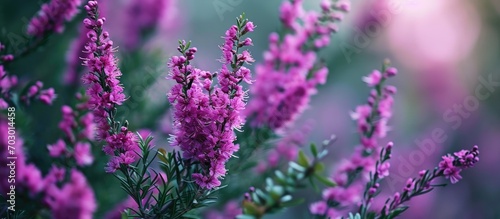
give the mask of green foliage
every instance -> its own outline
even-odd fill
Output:
[[[300,151],[296,162],[289,162],[287,171],[285,172],[278,170],[275,171],[273,177],[266,178],[266,182],[263,189],[255,189],[251,188],[247,198],[243,201],[243,214],[237,217],[240,219],[252,218],[259,219],[268,214],[272,214],[280,211],[286,208],[294,206],[303,202],[303,199],[293,197],[293,194],[296,190],[307,187],[307,181],[316,188],[315,179],[325,186],[330,187],[337,186],[334,182],[322,175],[324,169],[324,165],[320,160],[326,156],[327,151],[324,146],[319,153],[317,147],[312,143],[310,149],[312,157],[308,158],[303,151]]]

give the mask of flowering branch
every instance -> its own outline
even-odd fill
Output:
[[[442,184],[436,185],[431,183],[437,178],[442,177],[449,178],[452,184],[457,183],[462,177],[458,174],[464,169],[473,167],[475,163],[479,161],[479,151],[478,146],[474,146],[471,150],[462,150],[451,155],[449,154],[442,157],[443,159],[435,169],[431,170],[423,170],[419,172],[419,178],[409,178],[402,193],[396,193],[393,197],[386,200],[385,205],[379,213],[371,212],[365,218],[389,219],[394,218],[404,212],[409,207],[402,205],[406,202],[417,196],[425,194],[432,191],[437,187],[444,186],[447,184]]]
[[[369,98],[366,104],[357,107],[355,111],[351,113],[351,118],[357,121],[358,131],[360,135],[361,146],[357,147],[354,153],[350,159],[339,167],[332,178],[339,186],[335,188],[329,188],[323,191],[323,200],[312,204],[310,208],[312,214],[318,218],[337,217],[342,216],[342,210],[351,207],[356,204],[361,197],[365,179],[359,176],[362,174],[370,174],[371,171],[378,171],[377,178],[387,175],[390,164],[383,159],[379,159],[383,154],[384,149],[378,146],[377,140],[386,136],[388,130],[387,123],[392,115],[392,108],[393,100],[392,96],[396,91],[396,87],[384,85],[387,78],[397,75],[397,69],[390,67],[389,61],[385,61],[381,71],[375,70],[363,79],[372,90]],[[375,180],[369,186],[370,188],[376,186]],[[373,180],[373,174],[371,179]]]

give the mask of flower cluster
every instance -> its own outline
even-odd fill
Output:
[[[282,23],[290,32],[281,38],[277,33],[272,33],[269,38],[269,49],[264,54],[264,62],[256,66],[256,84],[250,89],[252,97],[246,113],[252,120],[253,126],[266,126],[274,130],[278,130],[294,121],[307,106],[311,95],[316,94],[316,85],[325,83],[328,72],[327,68],[318,64],[316,51],[327,46],[330,42],[330,35],[338,30],[335,22],[342,20],[342,12],[349,11],[348,2],[343,1],[333,4],[329,1],[323,1],[321,5],[322,11],[321,15],[314,11],[307,12],[302,8],[303,0],[286,1],[281,5],[280,16]]]
[[[453,156],[449,154],[442,157],[443,160],[439,163],[439,170],[442,171],[445,177],[450,179],[451,183],[457,183],[461,178],[460,173],[463,168],[468,168],[474,166],[475,163],[479,161],[479,156],[478,158],[479,153],[478,146],[474,146],[471,151],[467,150],[462,150],[453,154]]]
[[[95,1],[89,1],[85,7],[88,17],[84,19],[83,23],[88,30],[87,35],[89,42],[86,44],[84,53],[88,56],[84,58],[83,64],[88,67],[89,72],[83,76],[84,83],[89,84],[87,95],[89,96],[88,105],[90,110],[93,111],[95,121],[97,125],[97,137],[101,140],[105,140],[107,144],[103,150],[109,155],[113,156],[108,164],[106,168],[106,172],[114,172],[123,164],[127,165],[135,161],[137,158],[134,151],[137,147],[137,136],[128,130],[127,125],[122,126],[114,120],[116,112],[116,105],[121,105],[125,100],[122,87],[118,79],[122,75],[116,64],[116,60],[113,54],[113,41],[110,40],[109,33],[103,30],[103,26],[106,19],[99,17],[98,10],[98,3]]]
[[[173,106],[174,130],[172,141],[173,146],[179,146],[183,153],[183,157],[199,164],[202,168],[202,172],[193,174],[196,183],[202,187],[210,189],[221,185],[220,178],[226,174],[225,164],[239,147],[233,143],[237,139],[233,130],[240,127],[244,120],[240,113],[245,107],[244,97],[245,93],[240,83],[243,81],[250,82],[250,70],[242,65],[253,62],[253,59],[248,51],[238,52],[240,48],[251,44],[250,38],[242,39],[242,36],[254,29],[253,23],[240,17],[237,25],[233,25],[226,33],[224,37],[225,41],[221,48],[223,55],[221,61],[223,65],[219,72],[214,74],[193,67],[190,63],[194,58],[197,49],[191,47],[182,41],[178,49],[183,55],[171,57],[168,65],[170,69],[170,78],[177,82],[173,87],[168,95],[168,99]],[[218,86],[212,84],[215,76],[218,80]],[[231,66],[232,70],[228,69],[227,65]]]
[[[50,88],[43,90],[42,91],[43,85],[42,81],[37,81],[36,83],[30,86],[26,94],[20,98],[25,102],[29,104],[31,100],[35,99],[38,100],[47,105],[51,105],[54,100],[56,96],[54,88]]]
[[[47,190],[47,195],[45,199],[52,213],[53,219],[64,219],[69,217],[83,219],[89,219],[93,218],[93,213],[97,208],[93,191],[89,186],[83,174],[73,169],[71,172],[70,181],[65,184],[60,188],[59,188],[53,184]],[[64,177],[64,170],[60,170],[63,172],[58,174],[60,175],[54,177],[61,179]]]
[[[385,137],[387,132],[389,129],[387,123],[392,115],[393,96],[396,92],[396,88],[393,86],[384,86],[383,83],[387,78],[395,76],[397,73],[397,68],[389,67],[382,73],[377,70],[373,70],[368,76],[363,77],[363,81],[367,83],[367,85],[373,88],[368,99],[367,104],[357,106],[354,112],[351,112],[351,118],[357,122],[357,128],[361,135],[360,138],[361,143],[365,150],[370,151],[377,147],[377,139]]]
[[[60,157],[65,158],[74,157],[77,165],[84,166],[92,164],[94,159],[91,150],[91,144],[87,141],[92,141],[94,138],[94,131],[95,125],[93,121],[94,117],[92,113],[87,113],[80,117],[77,123],[77,113],[70,107],[66,105],[62,107],[62,120],[59,124],[59,128],[63,131],[69,145],[73,145],[72,150],[67,147],[67,143],[63,139],[59,139],[56,143],[48,146],[50,156],[55,157]],[[74,133],[78,133],[77,137]]]
[[[392,115],[393,96],[396,92],[396,88],[392,86],[384,85],[385,80],[396,75],[398,70],[389,66],[388,60],[383,67],[382,72],[375,70],[363,79],[369,87],[373,88],[366,104],[356,107],[355,111],[350,113],[352,119],[356,121],[358,130],[360,134],[361,145],[355,149],[354,153],[349,160],[347,160],[340,164],[332,179],[338,186],[334,188],[328,188],[323,193],[323,202],[328,203],[332,203],[329,207],[341,208],[350,207],[362,201],[362,195],[369,172],[377,172],[378,178],[388,177],[389,173],[390,162],[381,161],[379,156],[380,152],[383,148],[379,146],[378,139],[385,137],[388,128],[387,123]],[[331,209],[328,214],[331,217],[341,216],[343,212]],[[358,177],[361,173],[362,177]],[[393,148],[391,143],[390,148]]]
[[[31,199],[34,203],[40,197],[43,201],[43,206],[50,209],[53,217],[59,219],[71,217],[78,218],[91,218],[96,209],[96,204],[93,192],[82,173],[75,170],[71,170],[71,180],[60,188],[57,186],[64,183],[66,173],[65,169],[53,166],[45,177],[42,176],[42,172],[33,163],[28,163],[23,151],[23,139],[16,135],[15,145],[11,145],[15,148],[16,164],[16,180],[14,181],[16,185],[16,194],[20,193]],[[8,153],[11,148],[8,144],[8,123],[4,120],[0,118],[0,153],[2,161],[8,161]],[[0,176],[6,180],[9,176],[10,166],[0,166]],[[0,191],[4,194],[10,191],[8,181],[5,180],[0,183]]]
[[[123,30],[125,31],[124,38],[124,44],[127,49],[133,49],[137,47],[140,40],[142,34],[150,29],[153,29],[160,21],[164,16],[174,11],[173,5],[176,0],[146,0],[142,1],[130,1],[124,10],[127,15],[125,24],[128,26]]]
[[[50,2],[42,5],[40,10],[36,16],[32,18],[28,25],[27,32],[29,35],[39,37],[43,36],[47,32],[52,32],[61,33],[64,29],[64,21],[70,21],[78,12],[78,8],[82,2],[81,0],[51,0]]]
[[[437,179],[435,178],[444,177],[450,179],[451,183],[457,183],[462,177],[458,174],[464,169],[472,167],[479,161],[479,150],[478,146],[474,146],[471,150],[462,150],[451,155],[449,154],[442,157],[443,160],[439,163],[438,167],[434,168],[434,170],[423,170],[419,172],[419,176],[416,178],[409,178],[402,192],[402,193],[397,192],[391,197],[387,199],[384,206],[380,212],[378,218],[384,219],[389,218],[393,218],[409,207],[402,205],[406,202],[409,201],[414,197],[425,194],[431,191],[436,187],[444,185],[434,184],[433,182]]]

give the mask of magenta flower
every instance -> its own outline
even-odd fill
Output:
[[[47,105],[52,105],[52,103],[56,97],[55,90],[52,88],[48,88],[50,89],[42,90],[40,93],[39,98],[41,102]]]
[[[76,162],[79,166],[84,166],[92,164],[94,159],[91,150],[91,145],[88,143],[78,142],[74,147],[74,155]]]
[[[467,150],[462,150],[458,152],[455,152],[453,156],[449,154],[442,157],[443,160],[439,163],[438,168],[443,174],[446,178],[450,179],[451,183],[455,184],[462,178],[460,174],[461,170],[465,168],[469,168],[473,166],[477,162],[479,161],[479,152],[477,144],[471,151]]]
[[[125,20],[123,28],[124,31],[123,38],[126,49],[130,50],[135,48],[140,44],[141,35],[157,27],[166,16],[171,16],[176,13],[175,5],[178,0],[143,0],[141,1],[131,1],[126,5],[125,12],[127,16],[123,19]],[[174,19],[163,25],[170,26],[176,26],[172,23],[179,23],[179,17],[175,17],[175,22]]]
[[[122,74],[116,64],[116,59],[113,54],[113,41],[110,40],[109,33],[103,30],[103,26],[106,19],[98,17],[98,3],[95,1],[89,1],[85,7],[88,17],[84,19],[83,23],[88,30],[87,35],[89,42],[86,44],[84,53],[88,54],[84,59],[83,64],[88,67],[89,72],[83,76],[83,82],[89,85],[87,92],[89,97],[88,106],[93,113],[97,128],[97,137],[101,140],[105,140],[107,144],[103,149],[108,155],[114,156],[108,164],[106,168],[106,172],[113,172],[120,167],[120,164],[129,164],[136,160],[124,159],[118,157],[130,151],[134,151],[137,146],[137,136],[128,130],[126,126],[119,127],[114,120],[114,115],[115,107],[122,104],[125,100],[125,96],[123,93],[123,88],[119,83],[119,78]]]
[[[77,14],[78,8],[81,4],[81,0],[51,0],[50,2],[42,5],[41,9],[36,16],[32,18],[28,25],[27,34],[38,37],[44,36],[43,35],[48,32],[52,32],[61,33],[64,29],[64,22],[69,21]]]
[[[95,198],[92,190],[89,186],[83,174],[73,169],[71,172],[70,182],[64,184],[61,189],[54,185],[48,188],[45,200],[51,210],[53,218],[58,219],[65,219],[69,217],[83,219],[89,219],[93,218],[93,214],[97,208]]]
[[[66,155],[67,151],[66,147],[66,143],[61,139],[59,139],[55,144],[49,145],[48,144],[48,148],[50,156],[55,157],[57,157],[61,156]]]
[[[318,202],[312,203],[309,208],[310,212],[313,214],[320,215],[324,215],[326,212],[328,208],[328,206],[326,202],[324,201],[320,201]]]
[[[59,122],[59,127],[65,134],[71,142],[75,142],[75,137],[73,133],[73,129],[77,128],[77,124],[75,120],[75,115],[72,108],[68,106],[64,105],[61,110],[62,112],[62,119],[60,123]]]
[[[342,162],[335,171],[332,179],[338,186],[327,190],[324,194],[323,200],[338,203],[338,206],[351,207],[358,203],[361,200],[365,203],[372,203],[370,199],[362,200],[363,194],[363,190],[370,176],[376,173],[379,180],[389,175],[390,163],[386,161],[380,161],[380,154],[383,149],[379,144],[378,140],[384,137],[389,129],[386,124],[392,115],[393,96],[395,93],[395,87],[384,85],[385,80],[391,75],[396,75],[385,73],[390,69],[397,72],[395,68],[389,68],[388,63],[384,63],[384,75],[375,69],[368,77],[376,77],[376,80],[370,81],[367,86],[373,87],[366,104],[361,105],[356,107],[355,111],[350,113],[351,118],[356,121],[357,127],[360,137],[360,146],[356,147],[354,152],[349,159]],[[372,185],[367,190],[368,196],[372,196],[377,189]],[[386,152],[390,152],[393,146],[393,142],[389,142],[385,148]],[[343,213],[340,208],[338,213]]]
[[[367,76],[363,77],[363,81],[369,85],[367,86],[373,87],[378,84],[379,84],[382,78],[382,74],[378,70],[374,70],[372,73]]]
[[[217,75],[218,86],[213,83],[214,74],[193,67],[190,63],[198,49],[188,47],[182,42],[178,49],[183,56],[173,56],[170,60],[168,65],[170,69],[170,78],[177,82],[172,88],[167,97],[174,108],[174,132],[172,140],[172,146],[179,146],[183,153],[183,158],[199,163],[203,170],[201,173],[194,173],[192,177],[200,187],[210,189],[221,185],[220,179],[226,174],[225,164],[236,150],[240,147],[234,144],[236,137],[234,130],[240,128],[244,121],[243,117],[240,112],[244,109],[245,105],[243,98],[245,93],[240,83],[244,81],[249,81],[250,75],[250,70],[242,66],[245,63],[252,62],[253,59],[247,50],[238,55],[238,49],[242,47],[240,38],[247,32],[253,30],[245,19],[245,27],[232,26],[226,32],[224,38],[224,44],[220,47],[223,55],[221,61],[224,64]],[[232,70],[228,69],[227,65],[231,65]]]

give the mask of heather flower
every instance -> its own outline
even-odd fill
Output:
[[[467,150],[462,150],[453,154],[454,156],[449,154],[442,157],[443,160],[439,163],[438,167],[445,177],[450,179],[453,184],[457,183],[462,178],[460,175],[461,170],[465,168],[469,168],[473,166],[476,162],[480,161],[478,156],[479,154],[478,146],[474,146],[471,151]]]
[[[59,127],[65,134],[71,142],[75,142],[75,137],[73,133],[73,129],[77,127],[77,124],[75,120],[75,116],[72,108],[66,105],[64,105],[61,110],[62,112],[62,119],[60,123],[59,122]]]
[[[413,190],[415,185],[415,184],[412,178],[409,178],[406,183],[406,186],[404,187],[404,191],[409,192]]]
[[[89,85],[87,92],[89,97],[88,106],[93,113],[97,128],[97,137],[101,140],[105,140],[107,144],[103,149],[107,154],[113,156],[108,164],[106,168],[106,172],[113,172],[119,168],[120,164],[129,164],[138,158],[127,156],[127,159],[118,158],[121,154],[125,154],[129,151],[134,151],[137,146],[137,136],[130,132],[126,126],[118,126],[114,119],[114,115],[115,107],[122,104],[125,100],[125,96],[123,93],[123,88],[119,83],[119,77],[122,75],[116,64],[116,59],[113,54],[113,41],[110,40],[109,33],[103,30],[103,26],[106,20],[104,17],[98,17],[98,3],[95,1],[89,1],[85,7],[88,17],[84,19],[83,23],[88,30],[87,35],[89,42],[86,44],[84,53],[88,56],[84,58],[83,64],[88,67],[89,72],[83,76],[83,82]]]
[[[41,192],[44,188],[44,184],[40,182],[44,181],[43,180],[43,177],[41,171],[33,164],[24,164],[23,169],[19,170],[16,176],[16,180],[19,180],[24,188],[26,189],[29,194],[37,194]]]
[[[43,180],[43,184],[45,185],[45,188],[49,188],[51,186],[63,181],[65,177],[66,171],[64,168],[60,168],[54,165],[53,165],[48,173]]]
[[[66,147],[66,143],[61,139],[60,138],[57,142],[51,145],[48,145],[48,148],[50,156],[54,157],[58,157],[64,155],[66,155],[67,151]]]
[[[191,176],[200,187],[210,189],[221,185],[220,179],[226,174],[225,164],[236,150],[240,147],[234,144],[236,136],[233,130],[240,128],[244,120],[240,112],[245,108],[244,92],[240,82],[249,79],[249,70],[241,65],[253,61],[248,51],[243,51],[240,55],[237,50],[242,47],[240,43],[241,38],[246,32],[252,31],[252,25],[248,25],[248,20],[241,20],[245,26],[231,26],[226,32],[224,38],[224,44],[220,46],[223,55],[221,60],[223,64],[217,76],[218,85],[213,83],[214,74],[193,67],[190,63],[197,51],[196,48],[189,48],[183,41],[178,48],[183,56],[173,56],[170,60],[168,65],[170,69],[170,78],[177,82],[172,88],[167,97],[173,106],[174,132],[172,140],[172,146],[179,146],[183,153],[183,158],[200,163],[202,173],[195,173]],[[232,70],[228,69],[227,65],[231,65]]]
[[[358,131],[360,135],[360,141],[361,145],[357,147],[349,160],[345,160],[337,169],[331,179],[338,185],[336,188],[329,189],[326,195],[324,193],[324,200],[337,203],[338,206],[353,207],[361,200],[365,204],[371,203],[372,196],[374,195],[378,187],[374,187],[376,182],[369,182],[375,174],[378,180],[388,176],[389,174],[390,163],[386,161],[390,156],[393,145],[392,141],[388,143],[385,149],[379,145],[378,140],[384,137],[389,129],[386,124],[392,115],[393,96],[395,93],[395,89],[389,86],[384,85],[385,80],[388,78],[387,74],[381,74],[380,71],[375,70],[367,77],[374,78],[367,81],[368,86],[373,87],[366,104],[356,107],[355,111],[350,113],[351,118],[356,121]],[[364,185],[367,181],[372,184],[366,189],[365,199],[362,199],[362,193]],[[387,157],[380,157],[381,150],[387,152]],[[384,72],[389,66],[386,62],[383,68]],[[390,71],[398,71],[394,69]]]
[[[307,12],[302,8],[303,0],[296,1],[284,1],[280,10],[280,16],[282,24],[289,29],[289,33],[281,37],[276,33],[272,33],[269,38],[269,49],[264,54],[264,62],[257,65],[255,69],[256,75],[255,83],[250,90],[252,97],[245,114],[252,119],[251,123],[254,127],[265,126],[274,130],[279,130],[291,124],[307,107],[311,96],[315,94],[317,85],[326,83],[328,69],[317,64],[318,60],[315,50],[326,47],[329,43],[329,39],[334,30],[328,27],[336,21],[327,18],[334,10],[325,8],[320,15],[313,11]],[[248,29],[252,28],[251,24]]]
[[[69,182],[65,184],[60,188],[54,185],[50,186],[47,190],[47,195],[45,200],[51,211],[53,219],[64,219],[70,217],[74,218],[87,219],[93,218],[93,214],[97,208],[95,198],[92,190],[89,186],[83,174],[76,170],[72,170]]]
[[[324,215],[326,212],[328,208],[328,206],[326,202],[324,201],[320,201],[318,202],[312,203],[309,208],[310,212],[313,214],[320,215]]]
[[[14,55],[10,54],[5,55],[1,56],[1,60],[5,62],[9,62],[14,60]]]
[[[94,122],[94,115],[90,112],[89,112],[79,118],[79,124],[82,128],[79,135],[80,138],[87,139],[92,142],[95,138],[95,131],[96,125]]]
[[[27,34],[38,37],[44,36],[43,35],[48,32],[52,32],[61,33],[64,28],[64,22],[69,21],[77,14],[78,8],[81,4],[81,0],[51,0],[50,2],[42,5],[40,10],[36,16],[32,18],[28,25]]]
[[[415,197],[427,193],[433,190],[434,188],[443,185],[434,185],[432,182],[439,177],[444,177],[450,179],[451,183],[457,183],[462,178],[459,174],[463,169],[472,167],[475,163],[479,161],[479,151],[478,146],[474,146],[472,150],[462,150],[451,155],[449,154],[442,157],[442,160],[434,170],[420,171],[418,178],[409,178],[403,190],[403,193],[395,193],[395,195],[387,200],[385,205],[381,210],[379,214],[383,216],[389,216],[388,218],[394,218],[390,215],[398,215],[402,212],[400,210],[402,206],[404,210],[408,208],[401,205]],[[468,162],[462,158],[468,157]],[[386,218],[388,217],[381,217]]]
[[[369,85],[371,87],[375,86],[375,85],[379,84],[382,78],[382,74],[378,70],[374,70],[371,74],[365,77],[363,77],[363,81]]]
[[[120,168],[120,164],[122,163],[122,159],[120,157],[114,156],[115,157],[111,157],[110,161],[106,164],[105,171],[108,173],[113,173]]]
[[[25,96],[20,97],[25,103],[29,104],[31,99],[32,100],[38,100],[47,105],[52,105],[53,101],[55,100],[56,96],[54,88],[50,88],[43,90],[42,91],[43,85],[42,81],[37,81],[36,83],[30,86]],[[16,82],[17,84],[17,80],[16,78]]]
[[[381,164],[380,165],[377,170],[378,173],[380,178],[383,178],[389,176],[389,172],[390,164],[389,162],[385,162]]]
[[[91,150],[91,145],[88,143],[78,142],[74,147],[74,155],[76,162],[79,166],[84,166],[92,164],[92,163],[94,159]]]
[[[164,17],[171,14],[175,12],[175,4],[178,0],[144,0],[142,1],[130,1],[126,6],[125,11],[126,15],[124,24],[126,25],[126,28],[123,28],[124,32],[123,38],[125,47],[129,50],[134,49],[138,46],[142,35],[155,28],[159,25]],[[179,17],[176,17],[176,21],[168,21],[173,23],[178,21]]]

